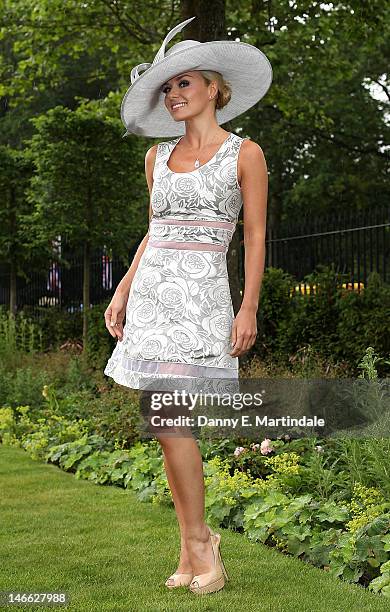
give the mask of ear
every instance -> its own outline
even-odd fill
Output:
[[[218,92],[218,88],[217,81],[211,81],[211,83],[209,85],[209,97],[210,95],[213,99],[214,98],[217,96]]]

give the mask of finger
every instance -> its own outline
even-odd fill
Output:
[[[117,320],[117,314],[115,310],[110,307],[105,311],[105,319],[106,327],[111,335],[115,338],[119,338],[122,332],[118,335],[118,329],[120,329],[120,325],[118,321]]]
[[[232,350],[230,353],[231,356],[238,356],[239,353],[241,349],[242,343],[242,336],[238,335],[236,341]]]
[[[107,325],[111,319],[111,308],[108,308],[104,313],[105,324]]]
[[[118,314],[118,309],[117,311],[114,307],[111,312],[111,315],[108,321],[109,326],[113,328],[117,325],[116,324],[120,322],[120,318]]]
[[[105,324],[111,336],[112,335],[115,339],[116,335],[116,334],[114,330],[115,328],[111,326],[111,311],[106,312],[104,316],[105,316]]]
[[[241,351],[240,354],[242,355],[244,353],[248,350],[248,342],[245,340],[244,339],[241,347]]]
[[[121,339],[122,339],[123,333],[123,327],[122,322],[112,320],[110,324],[110,328],[112,329],[114,333],[116,338]]]
[[[113,337],[119,340],[121,340],[123,336],[123,329],[121,325],[119,324],[117,324],[113,326],[109,325],[108,328],[110,332]]]
[[[241,355],[241,347],[236,344],[234,348],[231,352],[230,355],[233,357],[237,357]]]
[[[122,323],[120,323],[113,329],[115,329],[118,337],[118,339],[120,342],[123,338],[123,327]]]
[[[233,322],[233,324],[231,334],[231,344],[233,347],[237,340],[237,326],[235,322]]]
[[[249,350],[252,346],[254,342],[254,338],[253,334],[251,334],[247,336],[249,337],[245,337],[242,346],[242,352],[245,352]]]
[[[243,333],[240,337],[240,342],[237,342],[232,353],[230,355],[239,357],[238,356],[242,355],[249,350],[254,343],[254,338],[256,337],[252,334],[248,335]]]

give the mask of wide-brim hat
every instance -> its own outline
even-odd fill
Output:
[[[226,123],[246,111],[259,101],[267,93],[272,81],[272,67],[264,53],[254,46],[244,42],[219,40],[202,43],[194,40],[186,40],[176,43],[165,53],[166,44],[194,18],[192,17],[175,26],[166,36],[152,63],[142,63],[134,67],[131,72],[131,85],[125,94],[121,104],[121,118],[127,130],[123,137],[134,134],[150,137],[173,137],[185,135],[185,122],[173,120],[164,103],[165,94],[161,90],[163,84],[170,79],[186,71],[199,70],[210,70],[219,72],[230,85],[232,90],[231,98],[225,107],[216,110],[216,119],[219,125]]]

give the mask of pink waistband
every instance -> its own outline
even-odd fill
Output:
[[[222,221],[207,220],[177,219],[174,217],[166,217],[162,218],[152,218],[150,222],[162,224],[186,225],[203,227],[203,226],[229,229],[233,230],[235,227],[235,223],[232,222]]]
[[[148,239],[147,245],[164,248],[171,248],[187,250],[208,251],[226,251],[227,247],[223,245],[210,243],[193,242],[171,241],[157,241]]]

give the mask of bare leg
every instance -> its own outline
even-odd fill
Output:
[[[189,428],[172,428],[152,430],[162,447],[167,478],[171,490],[180,529],[181,541],[181,553],[177,572],[192,572],[198,574],[209,572],[213,567],[213,554],[208,527],[204,519],[204,481],[202,457],[197,444]],[[175,416],[175,407],[168,414],[164,412],[164,416]],[[176,407],[176,414],[180,414],[180,407]],[[145,396],[149,402],[148,395]]]
[[[181,571],[188,571],[190,566],[194,574],[199,574],[211,571],[213,564],[213,554],[209,536],[209,530],[204,520],[204,481],[202,459],[197,443],[193,437],[162,436],[156,435],[163,449],[167,477],[174,501],[181,534],[182,548],[179,567]]]
[[[192,573],[192,568],[183,534],[184,532],[184,522],[183,511],[178,494],[177,493],[174,479],[170,469],[169,463],[166,459],[164,452],[164,465],[175,508],[180,530],[181,544],[179,563],[174,573]]]

